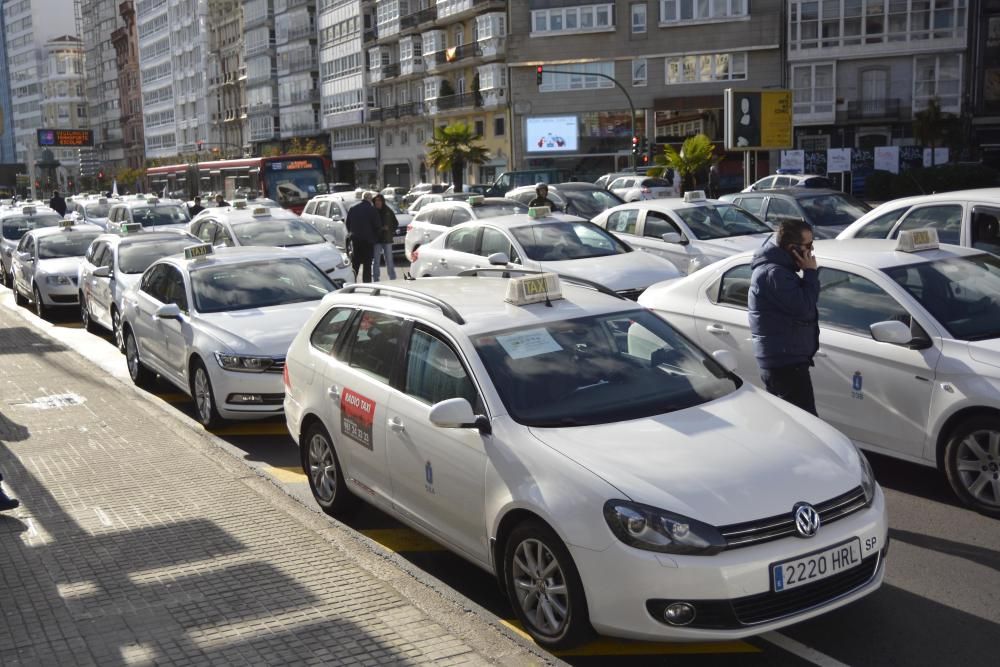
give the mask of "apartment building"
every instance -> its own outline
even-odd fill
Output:
[[[121,96],[118,86],[118,72],[115,47],[109,37],[124,25],[119,9],[120,0],[80,0],[81,14],[81,37],[84,43],[86,94],[89,121],[94,132],[94,147],[90,159],[84,163],[82,171],[84,176],[94,176],[100,168],[111,173],[126,165],[126,147],[125,132],[122,125]],[[61,22],[71,17],[71,2],[66,2],[65,9],[59,11]],[[130,144],[131,153],[135,154],[136,146]]]
[[[145,165],[145,151],[143,126],[142,96],[138,52],[138,38],[134,0],[125,0],[119,4],[119,13],[124,25],[112,31],[111,40],[116,55],[117,83],[124,158],[124,166],[130,169],[142,169]]]
[[[274,25],[277,63],[280,136],[286,147],[289,139],[298,138],[302,139],[309,138],[326,143],[327,139],[320,126],[320,102],[318,93],[319,69],[316,16],[317,4],[315,0],[274,0]]]
[[[509,52],[507,3],[497,0],[379,0],[365,5],[374,7],[374,28],[365,36],[366,73],[375,93],[368,119],[378,128],[379,183],[404,186],[428,180],[447,180],[450,175],[433,173],[426,164],[426,144],[433,136],[434,128],[459,120],[471,126],[490,152],[491,160],[484,165],[468,165],[465,183],[487,183],[513,164],[511,152],[507,57]]]
[[[977,148],[979,155],[989,166],[1000,167],[1000,0],[970,0],[969,13],[969,48],[966,68],[971,95],[971,145]]]
[[[0,118],[0,164],[16,163],[13,118],[13,105],[7,59],[5,20],[5,13],[0,10],[0,114],[3,114]]]
[[[373,15],[374,2],[358,0],[318,0],[318,45],[319,51],[321,123],[322,129],[329,133],[330,155],[333,162],[337,181],[366,184],[377,180],[376,153],[376,134],[374,126],[366,122],[366,113],[374,104],[374,93],[370,90],[365,67],[364,39],[374,40]]]
[[[700,132],[721,143],[724,135],[723,102],[725,89],[781,87],[783,75],[781,0],[646,0],[594,3],[559,0],[517,0],[510,5],[510,74],[513,92],[512,146],[517,168],[546,167],[562,168],[581,176],[598,175],[628,165],[633,135],[648,139],[651,145],[677,142]],[[627,93],[635,107],[636,125],[633,129]],[[540,86],[536,81],[538,65],[544,67]]]
[[[843,147],[869,149],[880,146],[913,145],[912,117],[936,97],[943,111],[961,115],[967,112],[969,84],[964,64],[967,57],[967,0],[789,0],[787,7],[787,52],[789,84],[794,94],[795,139],[798,148],[815,151]]]
[[[275,46],[274,0],[243,0],[244,41],[244,59],[247,69],[247,76],[245,82],[247,110],[247,121],[245,127],[245,141],[249,143],[253,154],[259,155],[263,146],[280,138],[279,134],[280,128],[277,83],[277,66]]]
[[[208,41],[208,77],[210,128],[205,147],[225,157],[242,157],[247,151],[244,128],[247,118],[246,93],[245,86],[247,70],[244,61],[244,37],[243,13],[238,0],[218,0],[209,4]]]
[[[143,101],[143,120],[146,157],[168,159],[196,152],[199,141],[206,141],[209,133],[207,57],[208,47],[207,25],[209,0],[138,0],[136,7],[140,76]]]
[[[43,46],[41,70],[41,123],[38,127],[65,129],[89,129],[84,78],[84,49],[82,40],[76,36],[65,35],[48,40]],[[53,155],[61,164],[59,186],[66,191],[69,181],[75,181],[80,165],[80,150],[76,148],[53,148]],[[37,135],[24,138],[37,142]]]

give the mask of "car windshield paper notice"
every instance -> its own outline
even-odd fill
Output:
[[[371,400],[353,391],[344,389],[341,395],[341,425],[342,433],[370,450],[373,449],[372,428],[376,403]]]
[[[497,341],[512,359],[520,359],[563,350],[561,346],[555,341],[547,330],[543,328],[538,328],[510,334],[496,336]]]

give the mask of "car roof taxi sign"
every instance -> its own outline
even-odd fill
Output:
[[[243,199],[235,200],[232,204],[232,208],[239,210],[245,209],[247,206],[247,200]]]
[[[507,285],[507,290],[505,300],[511,304],[519,306],[548,301],[562,298],[561,287],[558,274],[552,273],[543,273],[535,275],[528,275],[510,279]]]
[[[142,223],[123,223],[118,226],[119,233],[123,235],[133,234],[142,231]]]
[[[256,217],[267,216],[268,214],[268,207],[257,207],[252,210],[252,216]]]
[[[476,206],[484,204],[485,198],[481,195],[470,196],[467,200],[467,203],[471,206]]]
[[[923,228],[921,229],[905,230],[900,232],[897,243],[896,250],[903,252],[916,252],[926,250],[937,249],[939,246],[939,240],[936,228]]]
[[[184,255],[185,259],[190,260],[201,258],[214,254],[214,247],[209,243],[189,246],[184,249]]]
[[[705,201],[707,198],[705,192],[701,190],[694,190],[684,193],[684,202],[688,203],[692,202],[701,201]]]
[[[37,211],[36,207],[32,206],[23,206],[22,209],[22,215],[34,215]]]
[[[549,216],[551,213],[551,208],[547,206],[538,206],[534,207],[530,207],[528,210],[528,217],[534,219],[541,218]]]
[[[59,221],[59,227],[65,230],[67,229],[71,229],[75,223],[75,221],[71,219],[63,219]]]

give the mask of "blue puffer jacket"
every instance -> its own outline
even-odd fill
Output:
[[[792,256],[769,240],[755,252],[751,265],[753,269],[748,299],[750,328],[752,333],[754,354],[761,369],[769,369],[810,363],[819,346],[819,337],[817,306],[820,285],[817,270],[804,270],[801,279],[797,274],[797,266]]]

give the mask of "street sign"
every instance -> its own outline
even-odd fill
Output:
[[[725,148],[731,151],[777,150],[793,148],[792,115],[792,93],[788,90],[742,90],[726,89],[724,101],[725,131]]]
[[[57,129],[37,129],[37,135],[38,145],[42,147],[88,147],[93,146],[93,131],[80,129],[63,130]]]

